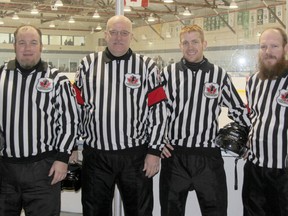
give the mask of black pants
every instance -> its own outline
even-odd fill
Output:
[[[54,161],[49,159],[45,159],[40,161],[31,163],[21,164],[16,164],[4,162],[0,159],[0,216],[19,216],[23,207],[26,216],[60,216],[60,198],[61,192],[60,183],[51,186],[52,177],[48,177],[49,171]]]
[[[142,153],[121,155],[114,153],[105,153],[89,149],[83,149],[82,180],[82,194],[83,216],[112,216],[112,204],[115,186],[117,184],[124,206],[124,211],[126,216],[152,216],[153,206],[153,201],[152,178],[145,177],[145,173],[143,172],[144,162],[146,155],[146,150]]]
[[[244,168],[244,180],[243,185],[242,196],[244,208],[244,216],[288,216],[288,173],[283,169],[278,169],[264,168],[254,165],[251,161],[246,161]]]
[[[187,197],[189,191],[195,190],[201,210],[202,216],[227,216],[227,190],[226,177],[223,164],[224,164],[222,157],[208,157],[196,155],[190,155],[177,152],[173,152],[173,157],[164,159],[161,163],[160,182],[160,193],[161,215],[164,216],[184,216]]]

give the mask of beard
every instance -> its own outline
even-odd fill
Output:
[[[268,66],[264,64],[263,60],[258,56],[259,67],[259,72],[258,77],[263,80],[270,79],[270,80],[275,79],[283,74],[286,68],[287,69],[288,67],[288,61],[286,60],[284,55],[280,60],[276,62],[276,64]],[[274,56],[267,56],[270,58],[274,58]]]

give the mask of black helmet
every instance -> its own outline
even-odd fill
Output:
[[[66,177],[61,183],[61,190],[71,190],[78,191],[81,187],[81,172],[82,168],[81,164],[77,163],[72,163],[68,165],[68,171]]]
[[[248,146],[247,148],[246,144],[248,140],[248,135],[249,131],[246,127],[242,126],[235,122],[231,122],[220,129],[218,134],[215,140],[215,144],[225,151],[225,152],[230,154],[238,158],[243,158],[247,151],[248,151]]]

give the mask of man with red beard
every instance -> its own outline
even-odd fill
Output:
[[[284,60],[288,50],[287,39],[287,35],[283,29],[279,28],[269,28],[262,33],[259,40],[260,47],[259,54],[259,72],[251,76],[247,84],[246,91],[252,126],[249,135],[249,143],[251,151],[244,167],[244,179],[242,195],[244,207],[244,216],[288,216],[288,172],[287,161],[288,125],[288,69],[287,60]]]

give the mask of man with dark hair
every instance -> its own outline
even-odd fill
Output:
[[[287,167],[288,137],[288,62],[285,57],[288,53],[287,36],[284,30],[280,28],[269,28],[262,33],[259,39],[259,71],[250,77],[246,87],[246,91],[251,121],[253,126],[250,131],[249,138],[250,153],[244,167],[244,179],[242,195],[244,207],[244,216],[258,216],[262,215],[277,216],[288,216],[288,174]]]
[[[3,134],[5,141],[0,153],[0,216],[12,216],[20,215],[23,207],[26,215],[35,216],[55,216],[60,215],[60,205],[61,185],[60,181],[65,178],[67,171],[69,157],[77,137],[78,123],[78,116],[75,95],[72,90],[70,83],[67,77],[60,74],[56,68],[53,68],[41,59],[42,48],[41,31],[37,28],[31,25],[26,25],[18,27],[14,34],[14,47],[16,55],[15,59],[10,61],[3,66],[0,71],[0,130]]]

